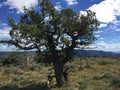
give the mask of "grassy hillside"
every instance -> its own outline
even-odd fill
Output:
[[[51,90],[49,89],[54,90],[120,90],[120,59],[104,58],[94,58],[90,57],[92,58],[76,58],[72,61],[67,63],[65,67],[69,67],[70,69],[69,78],[69,82],[65,84],[66,85],[62,88],[58,89],[55,84],[55,78],[53,83],[54,85],[54,87],[53,88],[49,88],[46,86],[47,80],[47,76],[49,73],[54,74],[52,69],[52,65],[46,66],[42,63],[36,64],[37,63],[28,64],[16,65],[12,64],[8,65],[1,65],[0,68],[0,90]],[[89,65],[86,64],[87,60]]]

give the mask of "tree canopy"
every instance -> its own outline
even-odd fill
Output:
[[[63,67],[64,64],[73,57],[72,53],[73,53],[74,48],[79,45],[87,45],[91,43],[96,39],[94,35],[94,30],[95,32],[98,28],[99,24],[97,19],[95,13],[90,10],[88,10],[87,9],[86,14],[81,14],[80,12],[76,12],[69,8],[59,11],[51,4],[49,0],[41,0],[43,1],[38,1],[39,7],[39,11],[37,11],[33,8],[30,9],[30,10],[24,7],[24,15],[22,16],[21,17],[19,22],[17,23],[11,18],[7,19],[9,20],[9,24],[12,28],[12,30],[10,30],[10,34],[11,38],[10,40],[1,40],[0,42],[3,43],[7,43],[12,44],[19,48],[24,50],[28,50],[35,49],[39,51],[39,53],[42,53],[43,51],[52,53],[51,54],[53,64],[54,62],[54,67],[59,69],[60,71],[60,67],[58,67],[57,68],[56,63]],[[56,78],[59,85],[59,86],[63,86],[57,77],[57,69],[55,69]]]

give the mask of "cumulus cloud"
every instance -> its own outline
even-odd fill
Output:
[[[0,44],[0,51],[16,51],[17,50],[15,46],[12,45],[10,46],[2,44],[1,46]]]
[[[97,34],[104,32],[100,30],[99,30],[93,33]]]
[[[97,38],[101,36],[99,35],[95,35],[96,38],[97,36]]]
[[[11,29],[6,23],[2,23],[1,22],[0,27],[2,27],[4,28],[0,28],[0,40],[5,39],[9,39],[10,37],[9,33]]]
[[[2,4],[0,4],[0,9],[2,6]]]
[[[78,4],[78,1],[76,0],[63,0],[66,1],[67,4],[70,5]]]
[[[16,9],[17,11],[17,13],[23,13],[24,12],[23,9],[24,6],[29,9],[30,8],[36,6],[38,2],[37,0],[8,0],[4,2],[3,3],[3,4],[9,6],[9,9]]]
[[[101,2],[102,3],[96,4],[94,5],[89,8],[91,10],[95,12],[96,12],[97,19],[101,22],[108,23],[114,21],[112,20],[116,20],[116,18],[119,14],[120,16],[120,0],[105,0]]]
[[[106,30],[113,32],[120,31],[120,27],[119,29],[120,25],[120,21],[119,20],[115,20],[113,21],[107,25],[107,26]]]
[[[99,28],[103,28],[107,27],[107,24],[105,23],[101,23],[103,24],[100,24]]]
[[[120,32],[120,29],[115,29],[117,30],[113,30],[119,32]]]
[[[61,7],[60,2],[55,3],[58,4],[54,7],[59,11],[62,9],[62,5]]]
[[[109,42],[109,44],[104,41],[100,41],[94,46],[96,46],[98,47],[95,49],[99,50],[110,51],[119,51],[120,49],[120,43],[112,43],[110,44]]]

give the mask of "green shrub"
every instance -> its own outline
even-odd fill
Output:
[[[42,69],[44,66],[44,64],[39,64],[41,63],[37,64],[36,64],[28,66],[29,71],[30,70],[37,71],[42,70]]]
[[[81,80],[78,82],[79,86],[79,90],[86,90],[87,87],[87,83],[84,81]]]
[[[93,77],[94,80],[106,79],[110,79],[114,77],[109,73],[107,73],[97,76]]]
[[[23,74],[24,72],[24,71],[16,67],[4,67],[3,73],[6,74]]]
[[[93,79],[95,80],[99,80],[103,78],[100,76],[94,76]]]
[[[14,82],[16,82],[24,79],[23,76],[19,75],[15,75],[12,80]]]
[[[119,87],[120,89],[120,78],[113,78],[111,82],[111,86],[112,85],[117,88]]]
[[[112,63],[107,61],[102,61],[98,63],[100,64],[98,65],[107,65]]]
[[[114,77],[110,74],[110,73],[106,73],[102,75],[102,78],[105,78],[110,79]]]
[[[22,55],[17,54],[15,55],[11,55],[7,57],[2,59],[1,62],[3,66],[16,65],[21,65],[25,64],[25,57]]]

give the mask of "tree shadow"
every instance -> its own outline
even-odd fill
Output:
[[[32,86],[32,85],[27,87],[21,88],[20,88],[16,86],[6,86],[0,87],[0,90],[51,90],[45,85],[34,85]]]

